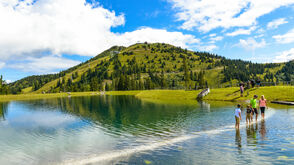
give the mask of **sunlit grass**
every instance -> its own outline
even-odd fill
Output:
[[[257,96],[265,95],[266,99],[270,101],[274,100],[287,101],[294,101],[294,86],[276,86],[272,87],[263,87],[246,90],[243,97],[240,97],[239,87],[211,89],[211,93],[204,98],[204,100],[209,101],[243,101],[248,100],[254,96],[252,95],[259,95]],[[132,95],[138,98],[148,101],[161,103],[180,104],[192,104],[196,103],[196,99],[198,94],[201,90],[186,91],[184,90],[145,90],[141,91],[111,91],[104,93],[107,95]],[[80,96],[85,96],[100,95],[100,92],[71,92],[70,94],[64,93],[42,94],[31,94],[9,95],[0,95],[0,101],[23,100],[36,99],[53,98],[57,97]]]

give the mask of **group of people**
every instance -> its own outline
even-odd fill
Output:
[[[258,109],[260,110],[262,118],[262,120],[264,120],[265,114],[265,109],[269,107],[267,107],[267,102],[263,94],[259,100],[260,101],[257,101],[258,97],[257,95],[254,95],[252,99],[251,98],[250,103],[251,104],[247,105],[246,114],[246,124],[251,124],[251,123],[253,120],[254,114],[257,122],[259,111],[258,113]],[[236,129],[239,129],[240,123],[241,119],[242,121],[241,110],[241,106],[242,105],[238,104],[236,109],[235,110],[235,117],[236,123],[235,125]],[[258,107],[257,105],[258,103]]]
[[[245,83],[241,83],[239,84],[240,88],[241,97],[243,97],[243,95],[245,88],[247,89],[250,89],[250,84],[252,89],[253,87],[254,89],[255,85],[258,87],[262,86],[261,85],[261,81],[258,79],[256,82],[253,78],[252,80],[248,80],[246,87],[245,86]]]

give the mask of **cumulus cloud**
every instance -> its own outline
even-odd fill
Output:
[[[294,42],[294,29],[291,30],[286,33],[287,34],[281,35],[276,35],[272,37],[279,43],[284,43],[282,44],[290,43]]]
[[[5,63],[4,62],[0,62],[0,69],[4,67],[5,65]]]
[[[183,21],[181,28],[188,30],[192,30],[195,28],[203,32],[207,32],[213,29],[220,27],[226,29],[232,27],[246,27],[251,26],[256,24],[256,21],[259,17],[269,13],[280,7],[289,5],[294,3],[294,0],[278,0],[274,1],[262,0],[223,0],[219,1],[211,0],[169,0],[173,5],[176,10],[177,14],[176,15],[179,21]]]
[[[21,0],[0,0],[0,20],[2,21],[0,31],[0,56],[3,61],[14,60],[25,60],[30,64],[28,68],[24,67],[26,63],[10,66],[12,67],[28,71],[34,70],[44,72],[49,70],[42,66],[57,70],[57,66],[62,69],[77,63],[77,61],[68,60],[64,58],[57,58],[63,62],[58,62],[54,55],[71,54],[76,54],[84,56],[94,56],[114,45],[121,45],[128,46],[137,42],[164,42],[179,46],[186,47],[201,42],[192,35],[186,35],[180,32],[172,32],[162,29],[142,28],[126,33],[115,33],[111,32],[111,27],[123,26],[125,22],[125,18],[123,14],[117,15],[114,11],[110,11],[97,4],[90,4],[83,0]],[[38,61],[44,65],[37,65]],[[43,53],[41,52],[50,52],[49,54]],[[45,65],[45,61],[50,64]]]
[[[252,31],[256,29],[256,26],[252,26],[254,27],[250,27],[249,29],[239,29],[230,33],[226,33],[227,36],[231,36],[244,35],[250,35]]]
[[[200,40],[195,38],[193,35],[184,35],[183,33],[179,32],[168,32],[167,30],[159,29],[154,29],[146,27],[145,27],[135,31],[123,33],[123,34],[116,35],[116,37],[114,41],[113,40],[114,44],[126,46],[130,45],[137,42],[146,42],[144,41],[151,42],[162,42],[171,44],[182,47],[187,48],[191,45],[192,45],[196,44],[200,42]]]
[[[216,45],[212,44],[213,45],[197,45],[199,46],[195,47],[201,51],[208,51],[209,52],[214,50],[218,48]]]
[[[113,35],[109,28],[124,24],[124,16],[122,15],[116,16],[114,12],[109,11],[101,7],[94,7],[83,0],[39,0],[35,2],[31,0],[5,2],[7,0],[0,0],[0,19],[3,23],[0,30],[0,54],[3,59],[13,56],[17,56],[26,53],[45,50],[50,51],[54,54],[68,53],[69,54],[76,54],[92,56],[105,49],[111,44],[104,43],[109,36]]]
[[[267,45],[266,44],[266,43],[264,39],[263,39],[259,42],[258,43],[255,39],[251,38],[249,38],[246,40],[240,39],[239,42],[238,46],[240,46],[247,50],[251,50],[253,51],[257,48],[261,48]]]
[[[163,41],[178,45],[184,45],[191,41],[193,44],[196,40],[190,35],[184,35],[179,32],[168,32],[164,30],[146,28],[123,34],[111,33],[111,27],[124,25],[125,20],[123,14],[117,16],[114,11],[107,10],[100,6],[94,6],[85,2],[85,0],[39,0],[35,2],[31,0],[17,1],[12,1],[0,0],[0,19],[3,23],[0,30],[0,54],[3,59],[13,56],[26,53],[45,51],[50,51],[54,54],[60,54],[64,53],[71,54],[76,54],[88,56],[93,56],[116,44],[123,45],[132,44],[137,41],[144,40],[151,42],[158,42]],[[169,39],[162,39],[165,37]],[[151,36],[155,34],[157,36]]]
[[[213,43],[217,42],[215,41],[220,41],[224,38],[221,36],[216,36],[211,38],[210,37],[210,42]]]
[[[9,68],[18,69],[26,72],[43,73],[49,73],[58,71],[62,69],[66,69],[76,65],[80,63],[80,61],[77,61],[64,58],[60,57],[50,56],[44,56],[46,57],[36,58],[31,57],[24,61],[19,63],[12,64],[8,66]]]
[[[288,20],[287,22],[285,18],[279,18],[281,19],[276,19],[268,23],[267,26],[268,29],[275,29],[279,27],[277,26],[281,26],[280,25],[288,23]]]
[[[277,55],[273,61],[276,62],[285,62],[289,61],[294,60],[294,48],[291,49],[286,51],[281,52],[278,56]]]
[[[6,80],[4,81],[8,84],[12,83],[12,80]]]

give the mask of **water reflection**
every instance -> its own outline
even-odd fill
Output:
[[[240,132],[240,129],[236,129],[235,138],[235,143],[238,149],[238,152],[241,153],[242,143]]]
[[[200,106],[200,108],[208,112],[210,112],[210,104],[206,102],[202,101],[198,101],[198,103]]]
[[[266,136],[266,131],[267,133],[266,128],[265,120],[262,120],[260,123],[260,131],[261,139],[264,140]]]
[[[92,97],[83,97],[61,98],[44,100],[26,101],[22,102],[24,106],[32,111],[52,110],[52,111],[56,110],[79,117],[83,121],[92,123],[106,132],[113,136],[155,136],[169,136],[174,133],[179,131],[187,126],[186,120],[193,112],[195,107],[187,106],[173,106],[162,104],[156,104],[145,102],[130,96],[96,96]]]
[[[0,102],[0,120],[5,120],[5,115],[6,117],[8,107],[8,103],[5,102],[3,103]]]
[[[246,126],[247,142],[247,146],[248,145],[251,146],[249,145],[255,146],[258,142],[257,137],[258,123],[256,123],[247,125]]]

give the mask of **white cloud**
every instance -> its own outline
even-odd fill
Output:
[[[4,62],[0,62],[0,69],[4,67],[5,65],[5,63]]]
[[[278,56],[274,57],[276,58],[272,61],[277,62],[286,62],[294,59],[294,48],[291,49],[286,51],[281,52]]]
[[[188,30],[192,30],[195,28],[203,32],[207,32],[213,29],[220,27],[226,29],[232,27],[246,27],[251,26],[256,24],[256,21],[259,17],[269,13],[280,7],[289,5],[294,3],[294,0],[217,0],[219,1],[213,0],[169,0],[177,11],[176,15],[179,21],[183,21],[181,28]]]
[[[256,26],[253,26],[248,29],[239,29],[230,33],[226,33],[227,36],[231,36],[244,35],[250,35],[252,31],[256,29]]]
[[[62,70],[78,64],[81,61],[76,61],[60,57],[63,54],[75,54],[85,56],[94,56],[114,45],[119,45],[128,46],[138,42],[163,42],[187,48],[200,42],[200,40],[191,35],[186,35],[180,32],[172,32],[162,29],[154,29],[146,27],[138,29],[134,31],[123,33],[112,33],[110,28],[124,25],[125,19],[123,14],[117,15],[114,11],[110,11],[101,7],[98,3],[94,4],[90,4],[83,0],[40,0],[36,1],[30,0],[25,0],[21,1],[17,0],[0,0],[0,18],[1,22],[0,35],[0,56],[4,63],[0,63],[0,68],[4,67],[12,68],[27,72],[40,73],[50,73]]]
[[[216,35],[217,34],[213,33],[208,36],[210,37],[215,37]]]
[[[122,34],[111,32],[111,27],[124,25],[125,19],[123,13],[117,16],[114,11],[107,10],[97,4],[93,5],[84,2],[86,0],[39,0],[35,2],[31,0],[26,0],[19,2],[16,0],[12,1],[0,0],[0,20],[2,21],[0,31],[0,55],[3,60],[24,58],[28,56],[38,57],[43,56],[39,52],[47,51],[59,55],[64,53],[71,54],[75,54],[87,56],[93,56],[109,48],[114,45],[128,45],[136,43],[137,41],[160,42],[165,42],[179,46],[183,46],[187,47],[188,44],[193,44],[200,41],[191,35],[185,35],[180,32],[170,32],[160,29],[143,28],[135,31]]]
[[[0,20],[2,21],[0,31],[0,56],[4,59],[14,56],[18,56],[38,51],[50,51],[54,54],[58,54],[65,53],[92,56],[108,48],[110,44],[105,42],[109,37],[115,35],[110,32],[110,28],[124,24],[124,16],[122,15],[116,16],[114,12],[109,11],[101,7],[93,7],[92,5],[85,3],[85,0],[39,0],[33,3],[29,0],[25,0],[20,2],[12,1],[15,3],[7,3],[6,0],[0,0]]]
[[[200,45],[195,48],[199,49],[201,51],[209,51],[207,52],[212,51],[218,48],[217,46],[212,44],[213,45]]]
[[[37,58],[33,58],[31,57],[27,60],[23,62],[9,65],[9,68],[18,69],[22,71],[28,72],[41,73],[51,73],[59,71],[62,69],[66,69],[70,67],[74,66],[80,63],[80,61],[76,61],[60,57],[52,56],[44,56],[46,57]]]
[[[254,38],[260,38],[264,36],[264,34],[261,34],[254,36]]]
[[[283,18],[279,18],[281,19],[276,19],[268,23],[267,26],[268,29],[275,29],[279,26],[283,24],[285,24],[289,22],[285,20],[287,19]]]
[[[211,42],[214,43],[217,41],[219,41],[223,39],[223,37],[221,36],[218,36],[210,38]]]
[[[266,44],[265,40],[263,39],[259,42],[258,43],[255,39],[251,38],[249,38],[246,40],[240,39],[239,42],[239,44],[237,44],[247,50],[252,50],[252,51],[256,49],[256,48],[260,48],[265,46]]]
[[[281,35],[277,35],[273,36],[274,40],[275,38],[278,43],[290,43],[294,42],[294,29],[291,30],[286,33],[287,34]]]
[[[123,33],[125,34],[117,34],[115,40],[113,40],[114,44],[119,45],[127,46],[138,42],[146,42],[144,41],[151,42],[161,42],[168,43],[170,44],[187,48],[190,46],[188,45],[193,45],[200,42],[200,40],[191,35],[184,35],[183,33],[179,32],[169,32],[165,30],[161,29],[154,29],[146,27],[130,32]]]
[[[12,80],[6,80],[4,81],[8,84],[12,82]]]

